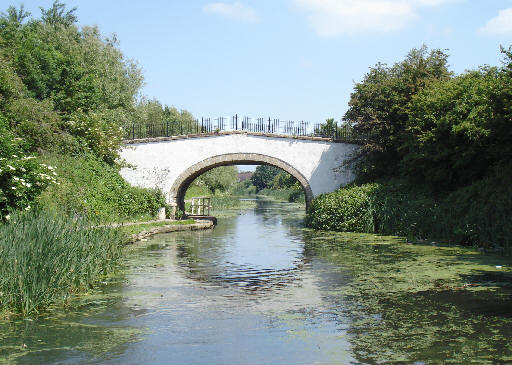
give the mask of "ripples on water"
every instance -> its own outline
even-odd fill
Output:
[[[354,234],[315,233],[301,228],[302,207],[283,203],[259,202],[257,209],[246,211],[234,218],[221,219],[213,231],[161,235],[128,249],[125,273],[103,287],[103,292],[84,299],[84,305],[75,312],[54,314],[32,321],[13,321],[0,324],[0,362],[32,364],[48,363],[157,364],[251,364],[450,363],[491,363],[512,361],[512,309],[510,305],[511,266],[501,258],[480,255],[474,251],[458,248],[409,245],[399,238]]]

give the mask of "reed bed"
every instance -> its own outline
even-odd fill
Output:
[[[123,236],[120,231],[106,227],[90,227],[85,220],[68,218],[43,212],[26,214],[14,214],[6,224],[0,224],[0,312],[20,314],[25,317],[36,314],[53,304],[68,305],[73,294],[88,290],[102,276],[112,271],[120,261]]]

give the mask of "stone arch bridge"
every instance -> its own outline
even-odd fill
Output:
[[[356,142],[339,142],[329,138],[283,135],[235,131],[204,134],[126,140],[120,156],[129,166],[122,169],[121,174],[129,183],[136,186],[160,189],[165,195],[168,202],[183,210],[186,190],[196,177],[215,167],[229,165],[245,165],[264,164],[278,167],[294,176],[302,186],[308,207],[313,198],[322,193],[331,192],[353,180],[352,172],[339,168],[353,153],[359,147]]]

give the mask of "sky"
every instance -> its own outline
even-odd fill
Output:
[[[104,36],[116,34],[125,57],[136,60],[143,71],[145,82],[142,94],[161,103],[190,111],[196,118],[238,115],[308,121],[316,124],[328,118],[341,119],[346,110],[355,83],[361,81],[369,68],[380,62],[391,65],[402,60],[411,49],[425,46],[447,50],[452,71],[459,73],[485,65],[501,65],[499,46],[512,46],[512,0],[241,0],[237,1],[169,0],[132,1],[128,0],[70,0],[65,2],[69,8],[75,7],[79,25],[97,25]],[[52,0],[26,1],[22,2],[35,18],[40,16],[39,7],[50,8]],[[21,2],[13,0],[0,0],[2,12],[10,5],[20,6]]]

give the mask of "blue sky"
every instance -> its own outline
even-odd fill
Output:
[[[169,0],[124,1],[118,0],[66,1],[69,8],[76,6],[79,25],[98,25],[104,35],[117,34],[123,54],[137,60],[145,76],[144,94],[165,104],[188,110],[196,116],[227,116],[235,114],[320,122],[330,117],[340,119],[346,110],[354,82],[360,81],[369,68],[379,62],[391,64],[401,60],[409,50],[425,44],[431,48],[447,49],[452,70],[458,73],[486,64],[500,65],[499,45],[512,45],[512,0],[241,0],[237,1]],[[39,6],[50,7],[52,0],[23,1],[26,9],[36,16],[40,15]],[[20,5],[20,1],[2,0],[2,12],[10,5]]]

